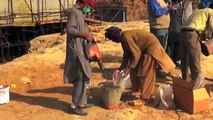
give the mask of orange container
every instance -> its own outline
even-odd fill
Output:
[[[192,88],[192,84],[191,82],[187,82],[183,80],[173,78],[173,85],[174,97],[175,103],[177,107],[181,108],[187,112],[192,113],[190,114],[201,112],[209,109],[210,103],[210,97],[208,93],[205,88],[202,88],[194,90]]]

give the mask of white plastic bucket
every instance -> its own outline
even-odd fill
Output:
[[[10,86],[6,85],[0,85],[0,104],[4,104],[9,102],[10,98],[9,92]]]

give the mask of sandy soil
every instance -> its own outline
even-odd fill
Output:
[[[213,110],[212,97],[211,101],[210,109],[204,112],[191,115],[183,111],[174,112],[176,110],[161,110],[147,106],[132,107],[126,104],[123,96],[121,108],[114,110],[107,110],[101,107],[100,96],[102,95],[98,84],[104,80],[96,62],[91,63],[93,68],[92,83],[92,87],[90,91],[90,97],[89,101],[94,102],[96,106],[92,108],[84,109],[90,114],[84,117],[70,114],[68,109],[71,99],[70,95],[73,88],[72,84],[63,84],[63,73],[65,54],[65,45],[66,35],[61,36],[57,33],[52,35],[40,36],[31,41],[30,53],[5,64],[0,64],[0,84],[16,84],[16,88],[10,90],[10,101],[8,104],[0,105],[0,120],[143,120],[171,120],[180,118],[183,120],[211,120],[213,117]],[[119,67],[121,61],[122,51],[120,44],[116,44],[110,41],[104,41],[104,29],[112,25],[120,26],[125,29],[139,28],[148,30],[147,23],[140,22],[105,24],[102,26],[91,26],[90,29],[95,37],[99,41],[98,45],[102,53],[107,75],[110,78],[112,71]],[[202,70],[205,76],[213,77],[213,55],[208,57],[203,57],[202,66]],[[170,77],[165,80],[157,78],[157,84],[164,84],[171,83]],[[174,73],[181,73],[178,68]]]

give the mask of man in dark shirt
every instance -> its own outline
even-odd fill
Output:
[[[179,39],[178,41],[181,26],[188,18],[193,12],[192,7],[192,0],[172,0],[172,4],[175,8],[170,11],[170,21],[169,32],[168,43],[167,52],[174,62],[178,65],[180,65],[179,60],[180,62],[180,44]]]

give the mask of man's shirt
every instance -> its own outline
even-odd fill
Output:
[[[213,9],[207,8],[203,9],[201,9],[194,12],[187,20],[185,24],[184,24],[182,28],[190,28],[194,29],[198,31],[204,31],[208,29],[213,30]]]
[[[149,0],[148,2],[148,6],[153,17],[159,17],[163,15],[168,14],[169,10],[167,7],[161,8],[159,3],[158,0]]]

